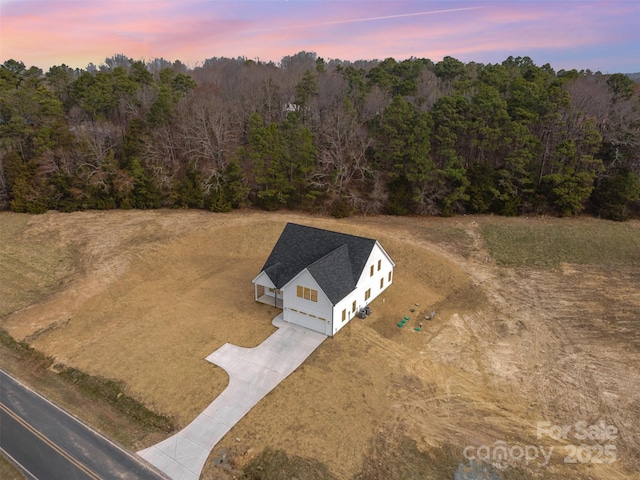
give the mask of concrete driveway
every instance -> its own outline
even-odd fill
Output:
[[[268,393],[299,366],[326,339],[325,335],[283,321],[281,314],[272,321],[278,329],[260,345],[254,348],[246,348],[225,344],[205,359],[222,368],[229,374],[229,385],[202,413],[185,428],[173,436],[155,445],[136,453],[175,480],[198,480],[202,469],[212,449],[241,418]]]

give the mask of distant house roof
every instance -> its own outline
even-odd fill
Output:
[[[276,288],[281,288],[306,268],[334,305],[354,289],[375,244],[376,240],[295,224],[288,222],[262,269],[268,276]]]

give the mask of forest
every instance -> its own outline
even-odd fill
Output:
[[[351,61],[326,60],[311,52],[299,52],[276,63],[237,58],[211,58],[194,67],[161,59],[135,60],[120,54],[78,70],[61,64],[46,71],[11,59],[0,66],[0,209],[33,213],[51,210],[195,208],[221,212],[248,206],[270,210],[285,208],[345,217],[352,214],[429,215],[449,216],[462,213],[571,216],[586,213],[618,221],[640,216],[640,85],[624,74],[554,69],[548,64],[539,67],[528,57],[510,57],[500,64],[464,63],[449,56],[436,63],[424,58]]]

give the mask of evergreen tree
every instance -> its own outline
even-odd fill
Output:
[[[592,193],[591,198],[595,212],[601,217],[613,220],[621,221],[628,220],[631,215],[631,206],[632,202],[640,200],[640,177],[629,170],[630,169],[623,168],[599,179]]]
[[[398,96],[394,98],[391,104],[386,108],[382,119],[377,130],[378,144],[377,150],[378,166],[389,174],[392,180],[389,184],[389,198],[390,206],[389,210],[397,214],[411,212],[423,201],[427,184],[434,171],[434,165],[429,156],[429,137],[431,126],[431,119],[428,113],[419,111],[402,97]]]

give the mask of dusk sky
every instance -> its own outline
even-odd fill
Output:
[[[48,70],[53,64],[84,68],[91,62],[98,65],[117,53],[136,59],[148,60],[161,57],[170,61],[179,60],[193,67],[212,57],[240,57],[278,62],[283,57],[303,50],[315,52],[326,59],[337,58],[345,60],[423,57],[437,62],[445,56],[452,56],[464,62],[498,63],[510,56],[530,56],[538,66],[549,62],[554,69],[588,69],[605,73],[640,73],[640,0],[595,1],[559,0],[480,1],[292,0],[0,0],[0,63],[12,58]]]

